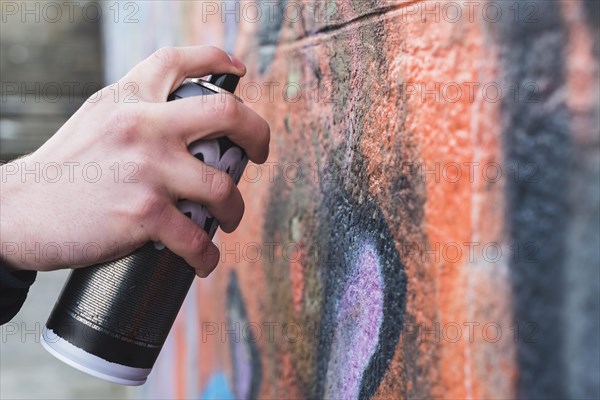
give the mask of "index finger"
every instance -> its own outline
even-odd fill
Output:
[[[124,83],[134,82],[138,89],[137,95],[143,100],[154,102],[164,102],[170,93],[176,89],[188,77],[201,77],[209,74],[228,73],[243,76],[246,72],[246,67],[237,59],[230,56],[221,49],[213,46],[193,46],[189,47],[166,47],[158,50],[133,68],[119,82]]]
[[[219,137],[226,136],[245,150],[251,161],[260,164],[265,162],[269,152],[270,128],[267,122],[251,109],[238,101],[233,95],[227,94],[212,94],[214,95],[189,97],[158,105],[154,105],[151,114],[153,118],[163,131],[168,131],[172,140],[177,140],[187,147],[191,143],[199,139],[213,139]]]

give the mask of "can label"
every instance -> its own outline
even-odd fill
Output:
[[[207,165],[221,170],[227,172],[232,178],[237,185],[248,162],[248,158],[243,150],[228,139],[220,139],[212,141],[197,141],[190,146],[190,152],[197,158],[202,161]],[[205,206],[187,200],[183,200],[178,203],[178,207],[184,214],[189,216],[194,222],[205,230],[212,239],[218,226],[217,222],[208,211]]]

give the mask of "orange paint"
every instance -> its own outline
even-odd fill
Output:
[[[175,395],[177,399],[183,399],[187,398],[186,393],[187,384],[186,380],[187,372],[184,368],[187,364],[185,333],[184,323],[179,317],[174,325],[175,359],[174,371],[175,377],[175,388],[176,392]]]
[[[297,245],[299,250],[298,254],[290,255],[290,285],[292,292],[292,296],[294,308],[294,312],[300,312],[302,308],[302,302],[304,290],[304,273],[303,271],[304,265],[302,261],[303,253],[302,247],[299,242]]]
[[[319,263],[320,216],[334,210],[324,210],[323,196],[328,185],[305,168],[332,164],[339,168],[340,180],[358,205],[369,197],[382,212],[407,275],[407,301],[402,334],[375,393],[375,398],[515,398],[518,374],[517,347],[511,337],[514,311],[510,271],[510,245],[507,233],[506,187],[511,175],[504,163],[502,103],[485,98],[481,87],[487,83],[500,84],[508,92],[501,65],[502,51],[493,39],[497,28],[476,15],[474,21],[447,22],[413,11],[426,3],[417,1],[363,3],[339,0],[335,21],[282,21],[280,30],[265,34],[267,23],[240,22],[235,53],[246,61],[249,72],[240,84],[255,83],[263,89],[263,98],[252,102],[242,90],[247,105],[270,122],[272,137],[269,164],[258,169],[263,177],[256,182],[242,181],[239,186],[246,201],[246,215],[237,231],[229,235],[221,234],[215,239],[230,249],[239,244],[238,260],[228,257],[208,279],[199,282],[198,298],[200,347],[198,353],[199,387],[204,388],[213,373],[223,371],[231,382],[234,376],[229,339],[222,340],[222,324],[227,321],[227,287],[230,269],[236,270],[248,321],[263,327],[262,336],[256,343],[262,373],[259,398],[299,398],[307,396],[322,376],[319,343],[287,343],[279,332],[268,339],[264,323],[322,323],[323,308],[331,293],[324,293],[323,270],[329,267]],[[596,42],[584,22],[581,2],[563,0],[562,5],[569,34],[567,65],[568,103],[573,113],[573,133],[577,144],[596,143],[586,115],[597,103],[597,62],[592,51]],[[291,240],[302,248],[303,257],[286,261],[278,248],[273,259],[248,260],[241,249],[250,242],[264,247],[267,237],[282,245]],[[208,34],[201,26],[189,27],[191,42],[222,42],[225,29],[217,18],[212,17]],[[186,356],[182,327],[176,326],[178,397],[185,395],[182,368]],[[285,164],[301,162],[309,181],[297,183],[280,179]],[[296,102],[282,98],[282,88],[289,83],[303,84],[304,96]],[[483,337],[482,327],[489,322],[501,325],[504,334],[496,343]],[[491,242],[506,252],[499,262],[490,262],[482,253],[482,247]],[[494,183],[485,174],[487,165],[502,167],[502,177]],[[459,99],[448,99],[452,92],[442,90],[448,84],[455,84],[463,90]],[[354,186],[351,173],[362,174],[368,190]],[[200,6],[189,6],[191,21],[201,16]],[[277,84],[273,101],[268,98],[266,83]],[[271,204],[284,191],[290,204]],[[359,154],[362,159],[356,171],[347,171]],[[309,95],[311,87],[321,89],[319,101]],[[450,340],[457,325],[463,330],[456,341]],[[467,83],[478,83],[470,99]],[[282,214],[276,219],[266,211],[274,209]],[[472,339],[467,324],[476,323]],[[478,243],[472,255],[467,244]],[[458,166],[462,176],[452,180]],[[218,333],[205,335],[209,326]],[[409,94],[406,90],[417,87],[417,93]]]

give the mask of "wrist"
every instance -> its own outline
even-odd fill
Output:
[[[9,231],[7,222],[4,218],[0,218],[0,262],[3,265],[4,269],[10,272],[15,272],[30,269],[26,267],[21,258],[20,244],[15,240],[16,236]],[[5,213],[4,208],[1,213]]]
[[[5,169],[10,163],[2,166],[2,178],[0,194],[0,262],[5,270],[11,272],[23,271],[28,269],[22,261],[19,240],[19,236],[14,227],[18,226],[15,220],[23,219],[16,215],[18,209],[19,195],[22,189],[23,184],[18,179],[18,174],[10,174],[6,173]]]

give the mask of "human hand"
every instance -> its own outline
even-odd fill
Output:
[[[267,122],[229,94],[187,98],[167,103],[166,99],[186,78],[218,73],[245,74],[245,66],[216,47],[162,48],[135,67],[121,80],[90,97],[56,134],[35,152],[0,167],[2,174],[0,197],[0,235],[2,256],[14,269],[51,270],[69,267],[76,268],[122,257],[149,241],[160,241],[196,269],[198,275],[207,276],[219,262],[219,251],[204,231],[177,209],[177,200],[185,198],[205,205],[226,233],[233,231],[242,219],[244,204],[241,194],[228,174],[205,165],[190,154],[187,148],[192,141],[226,136],[243,148],[253,162],[262,163],[267,159],[270,133]]]

